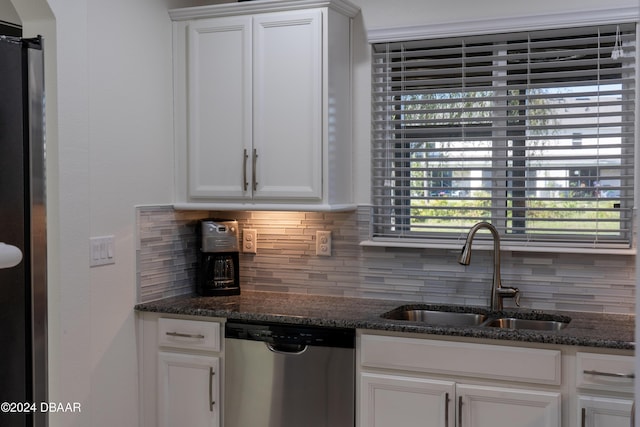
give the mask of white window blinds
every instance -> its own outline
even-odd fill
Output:
[[[549,245],[629,247],[632,235],[636,38],[635,23],[592,27],[373,44],[372,49],[372,229],[374,238],[458,238],[478,221],[489,221],[500,230],[503,239]]]

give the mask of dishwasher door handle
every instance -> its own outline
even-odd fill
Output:
[[[272,352],[274,353],[288,355],[300,355],[306,352],[309,346],[302,344],[279,344],[267,343],[265,342],[266,347]]]

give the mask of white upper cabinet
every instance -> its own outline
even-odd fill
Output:
[[[170,11],[174,24],[175,123],[177,207],[184,209],[250,209],[341,210],[354,208],[352,187],[351,94],[351,19],[359,10],[345,1],[303,1],[289,2],[279,0],[226,4]]]

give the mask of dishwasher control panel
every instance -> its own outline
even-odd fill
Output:
[[[318,327],[303,325],[280,324],[268,323],[251,323],[227,322],[225,326],[225,338],[259,341],[275,344],[290,344],[316,346],[330,347],[351,348],[355,348],[355,330],[347,328]]]

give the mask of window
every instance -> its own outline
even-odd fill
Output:
[[[488,221],[498,228],[503,239],[545,246],[630,247],[632,235],[635,99],[635,22],[591,27],[372,44],[372,167],[373,237],[393,239],[457,239],[478,221]]]

